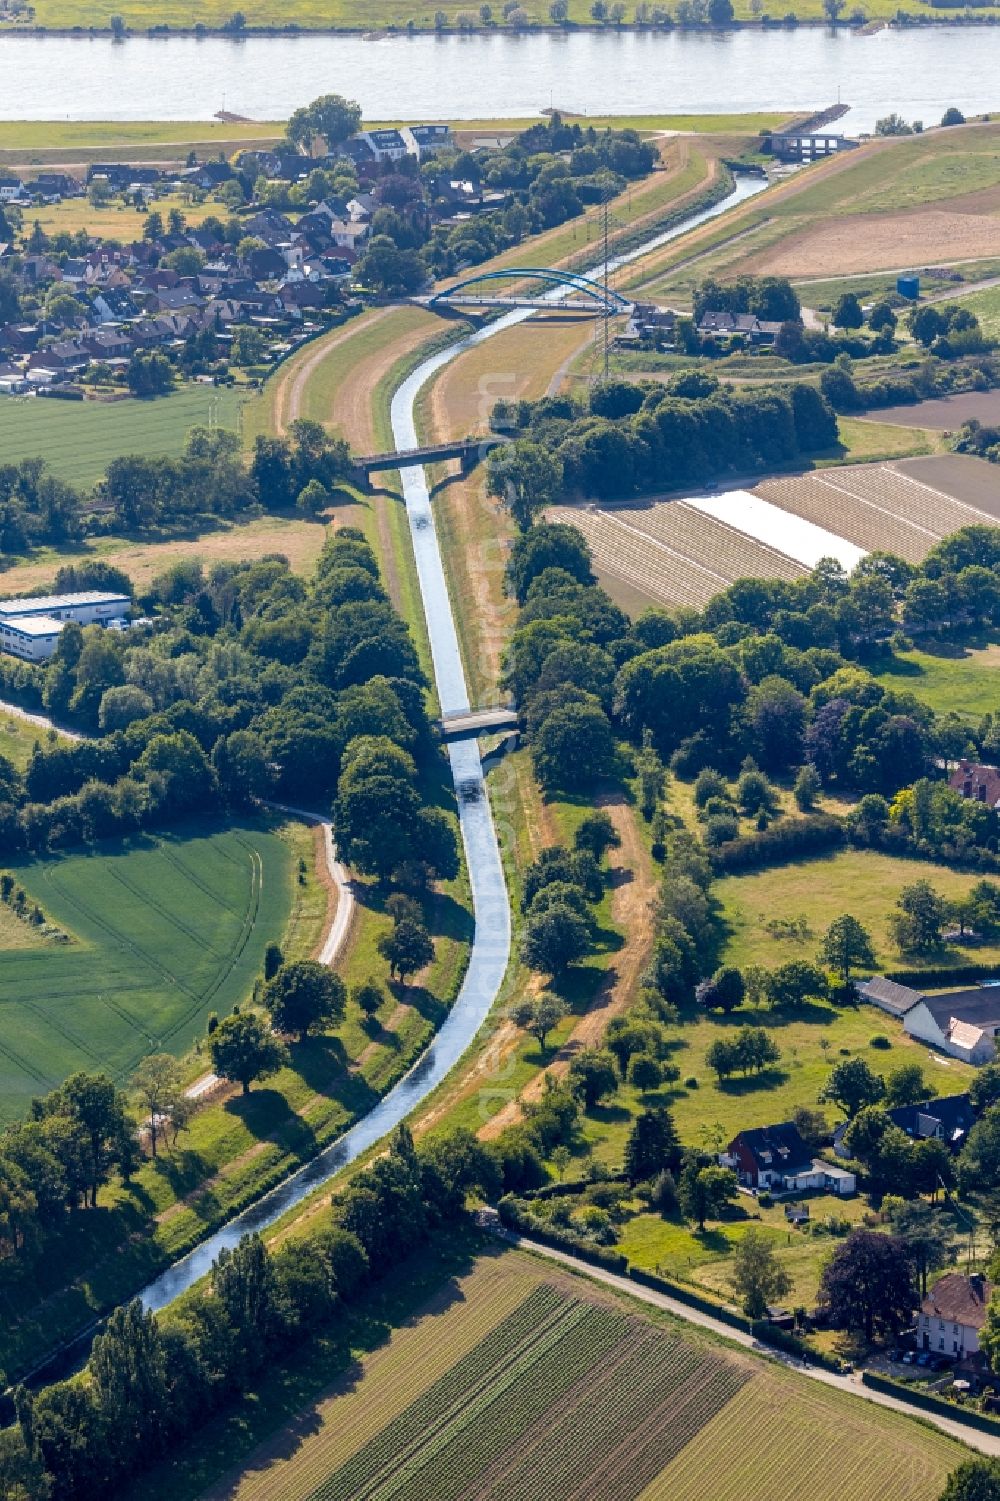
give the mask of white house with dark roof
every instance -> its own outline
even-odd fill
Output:
[[[788,1192],[827,1191],[843,1197],[856,1191],[856,1176],[851,1172],[812,1156],[793,1122],[783,1123],[744,1130],[737,1134],[719,1156],[719,1164],[735,1171],[742,1187],[779,1193]]]
[[[910,1035],[968,1063],[977,1065],[993,1061],[996,1056],[996,1037],[1000,1029],[1000,986],[980,986],[969,990],[922,996],[917,1004],[908,1010],[903,1019],[904,1030]]]
[[[965,1276],[959,1273],[948,1273],[936,1282],[922,1302],[917,1324],[918,1342],[922,1349],[960,1359],[979,1352],[979,1335],[986,1322],[988,1308],[993,1288],[991,1283],[981,1275]]]

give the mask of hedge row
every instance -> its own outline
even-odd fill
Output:
[[[523,1213],[509,1196],[503,1196],[496,1207],[502,1224],[508,1228],[537,1240],[542,1244],[565,1252],[594,1265],[621,1275],[627,1274],[629,1266],[627,1259],[622,1253],[609,1250],[584,1240],[568,1231],[564,1231],[554,1227],[541,1225],[534,1216]]]
[[[815,814],[800,819],[781,821],[764,830],[719,845],[711,854],[712,867],[717,875],[759,868],[797,858],[817,854],[842,845],[845,840],[845,829],[839,818],[826,814]]]
[[[947,1417],[987,1433],[1000,1436],[1000,1420],[966,1407],[953,1403],[926,1391],[915,1388],[865,1369],[861,1377],[863,1384],[875,1390],[898,1398],[924,1410]]]
[[[988,980],[1000,979],[1000,965],[993,965],[969,963],[964,965],[942,966],[926,969],[903,969],[887,972],[887,978],[897,983],[922,990],[942,988],[951,985],[976,985]]]

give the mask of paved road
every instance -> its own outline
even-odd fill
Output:
[[[754,1337],[667,1295],[569,1255],[509,1231],[497,1231],[501,1238],[518,1247],[562,1264],[581,1274],[605,1284],[645,1303],[669,1312],[680,1319],[708,1330],[728,1341],[778,1360],[803,1376],[843,1392],[853,1397],[929,1423],[947,1435],[988,1456],[1000,1456],[1000,1437],[974,1429],[958,1421],[917,1409],[903,1401],[863,1385],[858,1373],[841,1376],[812,1365],[807,1365],[757,1341]]]

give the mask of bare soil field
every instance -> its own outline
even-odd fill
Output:
[[[790,235],[743,262],[740,269],[748,274],[765,275],[834,277],[838,275],[887,269],[907,264],[924,264],[995,255],[1000,225],[995,213],[973,210],[971,203],[968,212],[931,208],[895,214],[832,218],[814,227]]]
[[[431,398],[433,435],[439,439],[457,438],[488,431],[490,413],[497,400],[539,399],[547,393],[553,369],[575,355],[595,336],[595,321],[585,316],[543,314],[517,325],[470,349],[448,364],[434,382]]]
[[[1000,390],[980,392],[968,392],[921,402],[915,405],[904,405],[874,410],[862,414],[881,423],[890,423],[902,426],[945,431],[953,431],[972,419],[988,425],[1000,424]]]
[[[938,489],[992,518],[1000,520],[1000,470],[986,461],[969,455],[951,454],[897,461],[892,468],[924,484]],[[971,524],[980,518],[973,516],[962,524]]]

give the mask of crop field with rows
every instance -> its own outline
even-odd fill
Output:
[[[23,1116],[32,1096],[44,1094],[75,1069],[105,1070],[121,1081],[146,1053],[163,1050],[181,1053],[202,1033],[209,1011],[224,1013],[248,994],[261,965],[266,942],[282,933],[292,899],[289,850],[276,834],[248,825],[223,831],[204,831],[102,844],[93,851],[12,865],[15,881],[69,939],[30,948],[0,950],[0,1122]]]
[[[600,578],[614,595],[616,582],[628,593],[627,608],[633,600],[701,607],[715,594],[739,577],[794,578],[807,570],[780,550],[780,534],[774,547],[677,499],[621,505],[552,508],[548,518],[572,522],[587,538]],[[847,465],[760,481],[752,492],[776,507],[825,529],[866,551],[888,551],[918,563],[941,538],[971,524],[998,524],[981,495],[980,471],[988,466],[962,459],[969,471],[952,457],[921,460],[920,478],[889,462]]]
[[[493,1250],[455,1280],[303,1415],[251,1452],[241,1472],[229,1473],[203,1495],[203,1501],[485,1501],[710,1501],[836,1500],[879,1501],[891,1491],[903,1501],[933,1501],[962,1452],[957,1444],[912,1422],[827,1390],[735,1349],[725,1349],[618,1298],[613,1292],[518,1252]],[[790,1442],[770,1443],[775,1414],[798,1407],[802,1415]],[[889,1456],[900,1472],[890,1487],[884,1468]]]
[[[620,580],[648,598],[664,604],[701,606],[738,577],[751,576],[793,578],[807,571],[799,563],[738,530],[675,500],[604,509],[558,508],[549,513],[551,520],[571,521],[588,539],[599,574]]]

